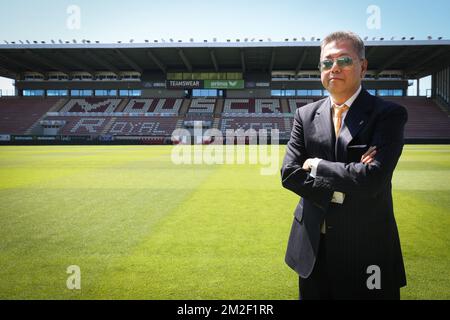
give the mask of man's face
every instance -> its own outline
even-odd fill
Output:
[[[331,95],[347,96],[350,97],[359,87],[367,69],[367,61],[359,58],[353,47],[351,42],[347,40],[342,41],[333,41],[327,44],[323,49],[321,53],[321,61],[327,59],[334,60],[340,57],[351,57],[354,64],[340,68],[336,62],[333,64],[332,68],[321,72],[321,80],[324,88],[328,90]]]

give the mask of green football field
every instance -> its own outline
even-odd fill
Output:
[[[279,171],[270,175],[261,175],[262,165],[249,163],[216,165],[200,164],[174,164],[171,160],[172,146],[2,146],[0,152],[0,299],[298,299],[298,277],[283,261],[293,213],[298,197],[281,186]],[[400,292],[403,299],[450,299],[450,145],[407,145],[393,177],[394,203],[409,285]],[[67,268],[72,265],[80,266],[81,274],[81,290],[69,290],[66,284],[68,277]],[[284,145],[280,147],[278,169],[284,154]]]

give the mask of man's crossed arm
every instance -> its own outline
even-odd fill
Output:
[[[302,121],[298,111],[296,113],[291,138],[287,146],[287,150],[281,171],[283,186],[301,196],[311,201],[321,208],[326,210],[335,192],[352,193],[367,196],[373,196],[385,187],[391,176],[401,154],[403,146],[403,132],[407,117],[406,111],[403,107],[395,106],[378,119],[371,143],[372,147],[362,156],[360,162],[345,163],[307,158]],[[311,175],[312,168],[316,171]],[[317,166],[313,168],[315,161]]]

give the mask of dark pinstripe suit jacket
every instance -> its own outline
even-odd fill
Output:
[[[282,185],[301,197],[295,211],[285,259],[286,263],[302,277],[307,278],[312,272],[320,241],[320,227],[325,218],[327,228],[326,239],[328,272],[335,291],[339,292],[338,297],[370,297],[390,288],[397,288],[407,285],[398,233],[393,211],[393,204],[391,190],[391,178],[403,148],[403,134],[407,116],[406,108],[371,95],[363,89],[349,110],[345,118],[345,124],[336,142],[331,115],[331,99],[327,98],[296,109],[293,128],[281,171]],[[369,290],[366,283],[372,273],[366,269],[373,264],[380,268],[382,290]],[[302,168],[304,160],[315,157],[323,159],[319,164],[315,178]],[[361,155],[371,146],[376,146],[378,151],[373,162],[366,165],[360,162]],[[329,203],[334,191],[344,192],[346,196],[343,205]]]

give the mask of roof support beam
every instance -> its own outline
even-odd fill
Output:
[[[427,68],[421,68],[418,72],[414,73],[414,77],[419,79],[427,76],[432,75],[437,72],[442,70],[445,68],[450,67],[450,58],[447,58],[447,59],[440,62],[438,66],[435,66],[431,67],[427,66]]]
[[[114,50],[114,52],[118,54],[122,59],[123,60],[132,68],[136,71],[140,73],[141,74],[143,73],[143,69],[134,61],[130,58],[124,53],[119,50]]]
[[[397,54],[390,58],[386,60],[386,62],[379,67],[375,73],[375,77],[378,77],[380,73],[387,69],[388,68],[396,62],[408,52],[408,50],[411,50],[407,47],[399,51]]]
[[[178,49],[178,53],[179,55],[186,67],[189,71],[190,72],[192,72],[193,69],[191,64],[188,59],[184,53],[182,49]]]
[[[276,51],[274,47],[271,52],[271,57],[268,72],[269,70],[269,74],[273,73],[272,72],[276,57]]]
[[[54,51],[54,54],[65,63],[74,65],[81,70],[90,74],[91,76],[95,76],[95,70],[93,70],[93,69],[74,57],[60,51]]]
[[[151,50],[147,50],[146,53],[149,58],[162,70],[165,75],[167,72],[167,68],[155,55]]]
[[[26,54],[30,56],[33,59],[37,61],[41,64],[47,65],[51,68],[55,69],[64,73],[68,75],[72,72],[65,67],[53,61],[48,58],[42,56],[30,50],[25,50]]]
[[[115,67],[103,59],[102,59],[96,54],[91,53],[89,50],[84,50],[84,52],[83,52],[88,58],[92,60],[97,64],[103,66],[103,67],[111,72],[115,73],[117,77],[119,77],[120,71]]]
[[[242,73],[245,74],[246,72],[245,54],[244,49],[243,48],[242,50],[241,48],[240,53],[241,65],[242,69]]]
[[[374,46],[369,49],[367,51],[365,55],[365,57],[367,60],[376,52],[378,47],[376,46]]]
[[[5,76],[13,76],[15,80],[16,77],[17,79],[17,75],[13,70],[7,69],[9,68],[2,66],[0,63],[0,75]]]
[[[216,72],[219,72],[219,67],[215,53],[215,51],[214,50],[210,50],[210,56],[213,63],[214,68]]]
[[[306,48],[304,48],[302,53],[301,56],[300,56],[295,69],[295,75],[299,75],[298,74],[301,69],[306,58],[308,54],[308,49]]]
[[[16,72],[9,68],[8,64],[7,63],[3,63],[2,59],[0,57],[0,69],[1,69],[3,73],[7,73],[12,75],[16,75]]]
[[[42,70],[44,69],[37,68],[33,66],[28,63],[24,62],[22,59],[19,61],[13,58],[5,56],[4,54],[0,54],[0,60],[4,61],[5,63],[9,65],[13,64],[18,66],[23,69],[30,71],[33,71],[38,72],[44,75],[46,75],[46,71]]]
[[[447,48],[441,48],[440,50],[436,50],[435,52],[428,56],[418,60],[419,62],[405,70],[405,75],[411,74],[415,72],[417,73],[421,67],[425,65],[429,62],[433,60],[442,54],[445,53],[446,49]]]

